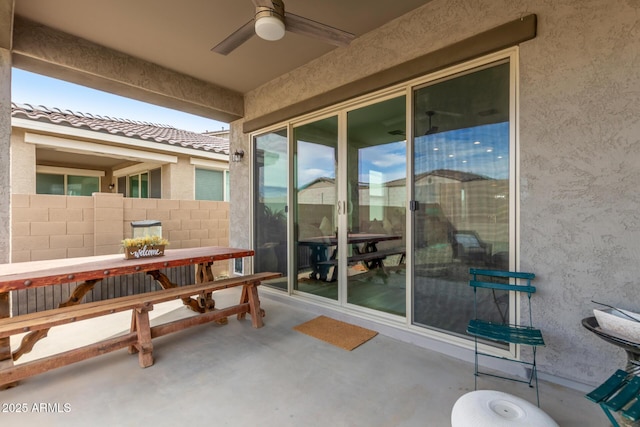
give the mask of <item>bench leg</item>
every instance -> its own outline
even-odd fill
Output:
[[[137,340],[135,345],[129,347],[129,353],[132,354],[138,353],[140,367],[144,368],[153,365],[153,346],[151,336],[151,331],[148,312],[154,308],[150,307],[137,308],[133,310],[131,326],[131,332],[137,332]]]
[[[248,284],[243,286],[241,295],[240,304],[249,303],[249,313],[252,319],[252,324],[254,328],[261,328],[264,324],[262,319],[265,315],[265,311],[260,308],[260,304],[257,287],[257,284]],[[239,313],[237,316],[238,319],[243,319],[246,317],[246,313]]]

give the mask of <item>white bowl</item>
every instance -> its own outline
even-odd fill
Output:
[[[640,342],[640,318],[640,314],[620,309],[606,308],[608,309],[594,309],[593,311],[599,325],[604,331],[611,332],[621,337],[633,342]],[[638,322],[628,317],[625,314],[639,320]]]

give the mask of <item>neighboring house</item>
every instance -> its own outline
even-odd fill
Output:
[[[27,194],[90,195],[95,192],[121,193],[126,197],[221,201],[228,200],[228,167],[229,149],[228,130],[202,134],[161,125],[32,105],[12,103],[12,194]]]
[[[12,262],[65,258],[92,255],[121,253],[121,239],[131,236],[131,222],[150,219],[161,221],[164,236],[170,240],[171,248],[219,245],[228,247],[228,133],[220,131],[206,135],[159,125],[43,107],[12,103],[12,131],[11,164],[13,209],[12,214]],[[74,286],[66,285],[61,288],[61,295],[39,296],[35,289],[13,292],[12,309],[15,314],[56,307],[68,297]],[[154,281],[146,274],[138,274],[125,284],[116,279],[115,294],[111,283],[101,283],[86,297],[87,301],[99,300],[107,296],[126,294],[157,289]],[[177,268],[166,271],[175,283],[194,283],[194,271],[190,268]],[[215,277],[228,276],[229,264],[222,262],[214,266]]]

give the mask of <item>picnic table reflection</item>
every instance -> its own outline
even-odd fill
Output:
[[[401,255],[401,262],[406,252],[404,248],[397,248],[386,250],[378,250],[378,243],[385,241],[401,240],[403,236],[396,234],[350,233],[347,237],[347,242],[352,248],[352,255],[348,256],[347,262],[363,262],[369,270],[384,267],[383,261],[387,256],[396,255]],[[338,250],[338,237],[334,235],[332,236],[320,236],[302,239],[297,244],[309,247],[311,251],[310,258],[310,263],[312,270],[309,276],[311,279],[318,280],[327,281],[330,269],[334,267],[329,281],[333,281],[337,280]]]

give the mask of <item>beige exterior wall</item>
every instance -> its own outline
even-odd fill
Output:
[[[35,145],[24,143],[24,131],[18,130],[11,133],[11,192],[14,194],[32,194],[36,192],[36,184],[35,180],[36,172],[36,150]]]
[[[163,176],[163,198],[178,200],[193,200],[195,196],[195,177],[194,166],[189,163],[189,158],[179,157],[177,163],[165,165],[162,169]],[[167,171],[168,180],[164,178],[165,171]]]
[[[209,246],[229,246],[229,204],[225,202],[182,200],[142,199],[123,198],[120,194],[96,193],[92,197],[14,194],[12,198],[12,243],[11,262],[19,262],[121,253],[120,241],[131,236],[131,222],[150,219],[162,221],[163,236],[171,242],[169,249]],[[229,262],[220,262],[213,266],[215,277],[228,275],[230,267]]]

